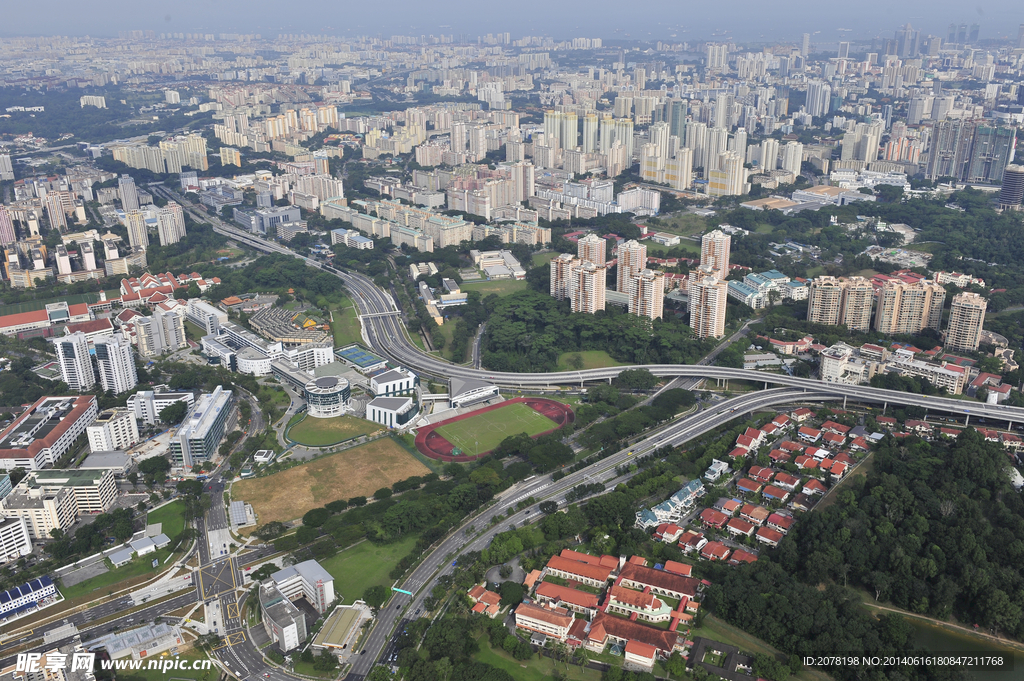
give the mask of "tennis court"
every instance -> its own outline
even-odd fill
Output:
[[[67,302],[69,306],[84,303],[91,304],[99,301],[99,293],[85,293],[50,299],[27,301],[0,305],[0,315],[9,315],[46,309],[45,308],[47,304],[59,302]]]
[[[356,345],[352,345],[337,350],[335,354],[340,358],[363,369],[384,363],[383,359]]]

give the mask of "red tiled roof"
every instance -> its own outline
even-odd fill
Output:
[[[742,562],[747,563],[751,563],[756,562],[757,556],[743,549],[735,549],[729,559],[729,564],[737,565]]]
[[[538,604],[528,603],[522,603],[516,607],[516,613],[518,616],[529,617],[546,623],[555,626],[559,626],[567,628],[571,625],[573,619],[568,610],[559,607],[551,608],[547,608]]]
[[[727,522],[728,516],[721,512],[712,508],[705,508],[700,515],[701,522],[706,525],[720,528]]]
[[[613,569],[598,565],[594,565],[580,562],[564,558],[560,556],[553,556],[548,562],[548,567],[568,573],[600,581],[607,580]]]
[[[81,332],[87,334],[95,333],[105,331],[113,331],[113,325],[108,317],[99,319],[69,324],[65,327],[68,333]]]
[[[754,530],[754,525],[744,520],[737,518],[733,518],[727,523],[727,527],[732,531],[742,534],[748,535]]]
[[[613,600],[631,606],[636,609],[653,610],[660,609],[661,603],[653,594],[641,592],[635,590],[613,585],[609,590],[609,597]]]
[[[756,534],[758,538],[766,541],[770,543],[777,544],[784,536],[781,532],[767,527],[763,527],[758,529]]]
[[[633,640],[628,640],[624,649],[626,654],[644,658],[648,660],[653,660],[657,654],[658,648],[652,645]]]
[[[75,424],[90,407],[96,408],[96,397],[91,395],[82,395],[75,398],[72,409],[43,437],[37,438],[30,443],[27,448],[0,448],[0,459],[14,459],[33,458],[39,454],[41,450],[51,447]],[[3,436],[17,428],[32,415],[35,409],[50,397],[43,396],[27,409],[6,428],[0,436],[0,441],[4,440]]]
[[[678,562],[667,559],[664,565],[664,570],[669,573],[676,574],[687,577],[691,576],[692,572],[692,566],[688,564]]]
[[[596,630],[600,627],[600,633],[606,633],[617,638],[642,643],[653,646],[667,655],[671,653],[679,636],[676,633],[659,629],[605,613],[599,613],[592,622],[590,640],[604,640],[603,636],[599,639],[595,639]]]
[[[748,478],[739,479],[736,484],[739,489],[749,492],[759,492],[761,488],[761,484]]]
[[[788,516],[777,513],[772,513],[767,520],[767,524],[780,528],[787,530],[792,526],[795,520],[792,516]]]
[[[781,499],[785,498],[789,493],[773,485],[768,485],[762,490],[762,494],[769,497],[777,499]]]
[[[812,478],[805,483],[802,489],[804,493],[824,493],[828,489],[818,480]]]
[[[539,597],[566,603],[584,608],[596,609],[598,606],[598,598],[596,595],[581,591],[571,588],[547,582],[543,582],[538,585],[535,593]]]
[[[620,573],[621,580],[627,580],[639,583],[644,585],[685,594],[691,597],[695,596],[698,583],[697,579],[667,573],[663,571],[637,565],[628,562],[623,567]]]
[[[701,549],[701,556],[710,560],[723,560],[728,557],[730,551],[728,547],[720,542],[715,541],[709,542]]]

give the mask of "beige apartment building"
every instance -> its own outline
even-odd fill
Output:
[[[634,278],[634,282],[629,295],[628,310],[630,314],[647,317],[653,320],[662,318],[664,302],[664,287],[665,281],[664,272],[646,269],[638,273]]]
[[[727,275],[730,261],[731,241],[731,236],[719,230],[715,230],[704,235],[701,241],[701,266],[719,270],[723,277]]]
[[[564,253],[551,260],[549,264],[550,270],[550,295],[557,300],[563,300],[567,298],[569,294],[569,284],[572,268],[577,266],[582,263],[579,259],[568,253]]]
[[[870,327],[873,298],[873,289],[870,281],[862,277],[837,278],[830,276],[821,276],[812,281],[809,289],[807,321],[825,325],[846,325],[850,330],[867,331]]]
[[[921,282],[911,283],[890,280],[878,291],[878,303],[876,307],[874,329],[884,334],[915,334],[926,328],[939,329],[946,292],[942,286],[932,282]]]
[[[606,256],[607,240],[592,233],[582,238],[578,242],[578,257],[583,260],[590,262],[598,266],[602,266],[606,265]]]
[[[572,311],[592,314],[605,309],[606,299],[606,267],[598,266],[591,262],[578,262],[571,270],[568,291]]]
[[[948,349],[959,351],[976,351],[980,345],[981,335],[987,307],[987,301],[979,294],[968,292],[964,292],[956,295],[952,298],[949,322],[946,331],[944,346]]]
[[[617,283],[616,290],[621,293],[629,293],[634,277],[640,272],[646,268],[647,252],[647,246],[633,240],[624,242],[618,249],[617,274]]]
[[[712,338],[720,338],[724,336],[726,307],[728,294],[728,283],[713,276],[695,277],[691,275],[688,289],[689,294],[690,324],[696,336],[701,339]]]

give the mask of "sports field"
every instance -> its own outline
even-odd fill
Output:
[[[265,477],[242,480],[233,484],[232,498],[248,501],[255,508],[260,526],[272,521],[286,522],[301,517],[308,511],[332,501],[360,496],[371,496],[376,490],[412,476],[427,474],[430,470],[390,438],[384,438],[340,452],[316,458],[311,461]]]
[[[552,420],[523,403],[515,403],[501,409],[481,413],[465,420],[454,422],[440,427],[435,431],[461,450],[466,455],[474,456],[492,450],[505,438],[524,432],[531,436],[550,430],[557,425]]]

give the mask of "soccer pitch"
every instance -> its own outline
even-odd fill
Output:
[[[514,403],[507,406],[439,427],[435,431],[458,448],[466,455],[472,456],[492,450],[507,437],[524,432],[531,436],[551,430],[558,424],[523,403]]]

